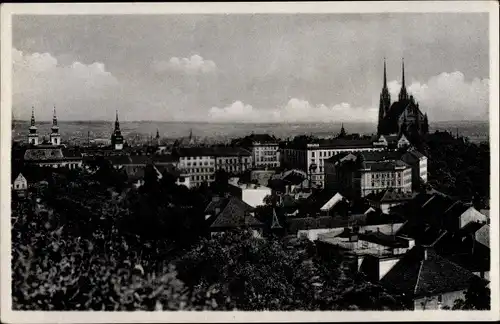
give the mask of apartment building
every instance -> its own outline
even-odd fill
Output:
[[[361,152],[382,151],[386,149],[384,146],[375,146],[373,139],[332,139],[328,140],[321,140],[315,143],[304,143],[297,145],[290,143],[283,144],[281,147],[281,159],[284,164],[292,168],[297,168],[306,171],[312,185],[323,188],[325,184],[325,160],[326,160],[341,153],[350,152],[356,153]]]
[[[178,157],[179,161],[178,166],[185,174],[189,174],[191,186],[198,186],[205,182],[210,183],[215,180],[215,171],[221,169],[233,174],[237,174],[245,171],[251,168],[252,162],[251,153],[245,149],[232,147],[183,147],[175,150],[174,155]]]
[[[350,195],[363,197],[373,193],[377,193],[390,188],[398,192],[411,192],[412,188],[412,170],[411,166],[400,160],[400,153],[392,151],[376,152],[344,153],[341,155],[335,156],[325,161],[325,187],[335,190],[341,190]]]

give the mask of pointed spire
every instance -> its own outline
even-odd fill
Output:
[[[276,212],[275,208],[273,208],[273,214],[271,228],[274,229],[281,229],[282,227],[280,223],[279,222]]]
[[[35,119],[34,110],[34,106],[32,106],[32,110],[31,121],[31,125],[32,127],[35,126]]]
[[[157,127],[156,138],[157,139],[161,138],[160,137],[158,128]]]
[[[387,82],[386,67],[386,59],[384,56],[384,82],[383,87],[386,88],[387,88]]]
[[[399,101],[404,101],[408,100],[408,95],[405,84],[405,78],[404,61],[404,57],[402,60],[402,84],[401,89],[399,95]]]
[[[404,58],[402,58],[402,87],[405,88],[405,75],[404,62]]]
[[[116,108],[116,114],[115,127],[115,131],[119,130],[120,128],[119,120],[118,115],[118,111]]]
[[[53,115],[53,126],[57,126],[57,122],[56,109],[55,105],[54,104]]]

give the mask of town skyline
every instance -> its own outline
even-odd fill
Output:
[[[131,16],[89,16],[46,17],[20,16],[13,19],[13,117],[17,120],[29,120],[34,105],[37,120],[51,120],[53,105],[57,106],[60,121],[110,121],[118,108],[121,121],[154,121],[230,123],[308,123],[353,122],[376,123],[384,57],[387,63],[388,85],[392,98],[396,97],[401,85],[401,59],[405,60],[407,90],[421,103],[422,111],[428,113],[430,121],[488,120],[489,88],[488,19],[484,14],[435,14],[332,14],[312,15],[233,15],[229,17],[217,15]],[[154,30],[168,30],[169,26],[175,33],[164,34],[163,42]],[[362,29],[366,35],[352,44],[348,34],[360,35]],[[310,27],[295,31],[290,27],[298,25]],[[57,41],[46,36],[55,33],[61,36]],[[147,53],[138,49],[142,46],[150,47]],[[126,42],[119,38],[128,31]]]

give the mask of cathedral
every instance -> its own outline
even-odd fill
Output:
[[[397,100],[391,104],[391,97],[387,86],[386,63],[384,59],[384,78],[382,91],[380,97],[378,122],[377,135],[399,134],[398,135],[404,134],[408,137],[421,136],[428,133],[428,121],[427,114],[422,114],[419,108],[419,104],[415,100],[413,96],[408,94],[405,84],[404,60],[402,64],[402,86]]]

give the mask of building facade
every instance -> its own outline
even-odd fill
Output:
[[[307,174],[311,184],[317,187],[323,188],[325,184],[325,161],[330,158],[342,153],[351,152],[355,153],[359,152],[382,151],[386,149],[384,146],[375,146],[373,140],[369,139],[334,139],[321,141],[317,143],[311,143],[303,145],[283,145],[281,149],[282,153],[282,160],[287,166],[305,171]]]
[[[179,160],[178,166],[181,171],[190,176],[190,181],[192,186],[198,186],[204,183],[212,183],[215,179],[215,174],[216,170],[224,170],[231,174],[238,174],[244,172],[252,167],[252,160],[251,153],[245,149],[232,147],[184,147],[176,149],[174,154]]]
[[[276,168],[280,166],[280,157],[279,144],[276,142],[264,142],[254,141],[252,144],[252,156],[255,168]]]
[[[364,197],[372,193],[378,193],[387,189],[392,189],[396,192],[408,193],[412,191],[412,170],[409,165],[397,158],[398,152],[362,152],[360,153],[350,153],[328,159],[325,162],[325,187],[334,190],[342,191],[351,196],[356,197]]]

